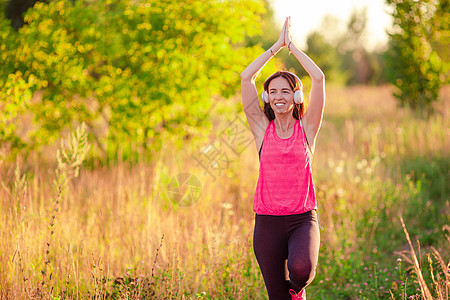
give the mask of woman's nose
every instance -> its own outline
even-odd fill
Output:
[[[274,98],[275,99],[283,98],[281,97],[283,96],[282,93],[275,93]]]

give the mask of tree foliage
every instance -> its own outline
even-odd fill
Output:
[[[324,71],[327,76],[327,80],[336,83],[349,85],[356,84],[363,84],[380,83],[382,80],[380,62],[376,59],[379,55],[376,50],[367,50],[367,7],[360,10],[354,9],[349,18],[344,26],[338,18],[332,15],[326,15],[323,19],[320,26],[308,35],[307,40],[307,52]]]
[[[179,134],[178,144],[193,135],[202,122],[211,104],[211,95],[231,96],[239,89],[239,75],[250,57],[254,58],[261,50],[257,47],[242,47],[245,35],[251,36],[260,32],[259,22],[265,6],[258,0],[165,1],[153,0],[118,0],[76,1],[62,0],[45,3],[39,2],[24,15],[25,24],[17,32],[5,18],[0,18],[0,117],[5,121],[0,124],[0,138],[1,150],[12,153],[21,148],[33,149],[56,142],[62,129],[71,129],[85,122],[91,134],[96,137],[96,147],[114,157],[119,148],[156,146],[161,142],[160,137],[162,130]]]
[[[313,60],[323,71],[327,75],[327,80],[335,82],[342,82],[343,80],[339,70],[339,59],[337,50],[320,32],[316,31],[307,36],[307,53]]]
[[[366,47],[368,37],[367,32],[367,23],[368,19],[366,6],[360,10],[354,9],[351,14],[347,23],[346,33],[342,37],[339,43],[338,49],[342,60],[341,69],[346,77],[346,83],[350,85],[355,84],[368,84],[374,81],[377,75],[376,72],[378,62],[375,59],[376,55],[376,50],[369,52]]]
[[[448,63],[444,62],[440,56],[437,45],[443,43],[448,46],[448,29],[449,9],[448,0],[426,0],[422,1],[406,0],[385,0],[393,8],[394,30],[390,35],[389,50],[387,54],[387,65],[389,69],[389,80],[399,89],[395,94],[401,105],[406,105],[417,111],[427,114],[432,111],[432,104],[438,100],[441,85],[445,80],[444,76],[448,70]],[[438,41],[443,37],[444,41]]]

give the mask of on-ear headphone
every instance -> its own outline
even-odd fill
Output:
[[[300,104],[303,103],[304,98],[303,94],[302,89],[303,88],[302,83],[299,77],[295,74],[291,72],[287,71],[282,71],[292,75],[297,79],[299,83],[300,89],[295,91],[294,94],[294,101],[296,104]],[[263,102],[268,103],[269,103],[269,96],[267,91],[265,89],[262,93],[262,98]],[[272,73],[271,77],[273,75]]]

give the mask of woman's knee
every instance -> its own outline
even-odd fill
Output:
[[[288,261],[287,265],[289,273],[289,280],[300,288],[303,288],[312,282],[315,276],[315,267],[311,262],[305,261],[298,263],[290,262]]]

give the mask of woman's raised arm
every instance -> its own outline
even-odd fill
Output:
[[[305,133],[312,151],[314,151],[315,143],[316,138],[321,125],[325,103],[325,76],[321,69],[303,52],[296,47],[290,36],[290,18],[289,16],[285,32],[285,41],[290,52],[294,54],[294,55],[306,71],[310,76],[312,81],[308,108],[303,117],[303,125],[305,129]]]
[[[259,99],[255,82],[256,78],[262,69],[275,54],[286,45],[284,38],[285,38],[285,32],[287,27],[288,17],[286,19],[279,38],[275,44],[256,59],[241,73],[241,91],[243,107],[251,130],[256,140],[262,135],[262,137],[269,122],[261,108],[259,103]]]

